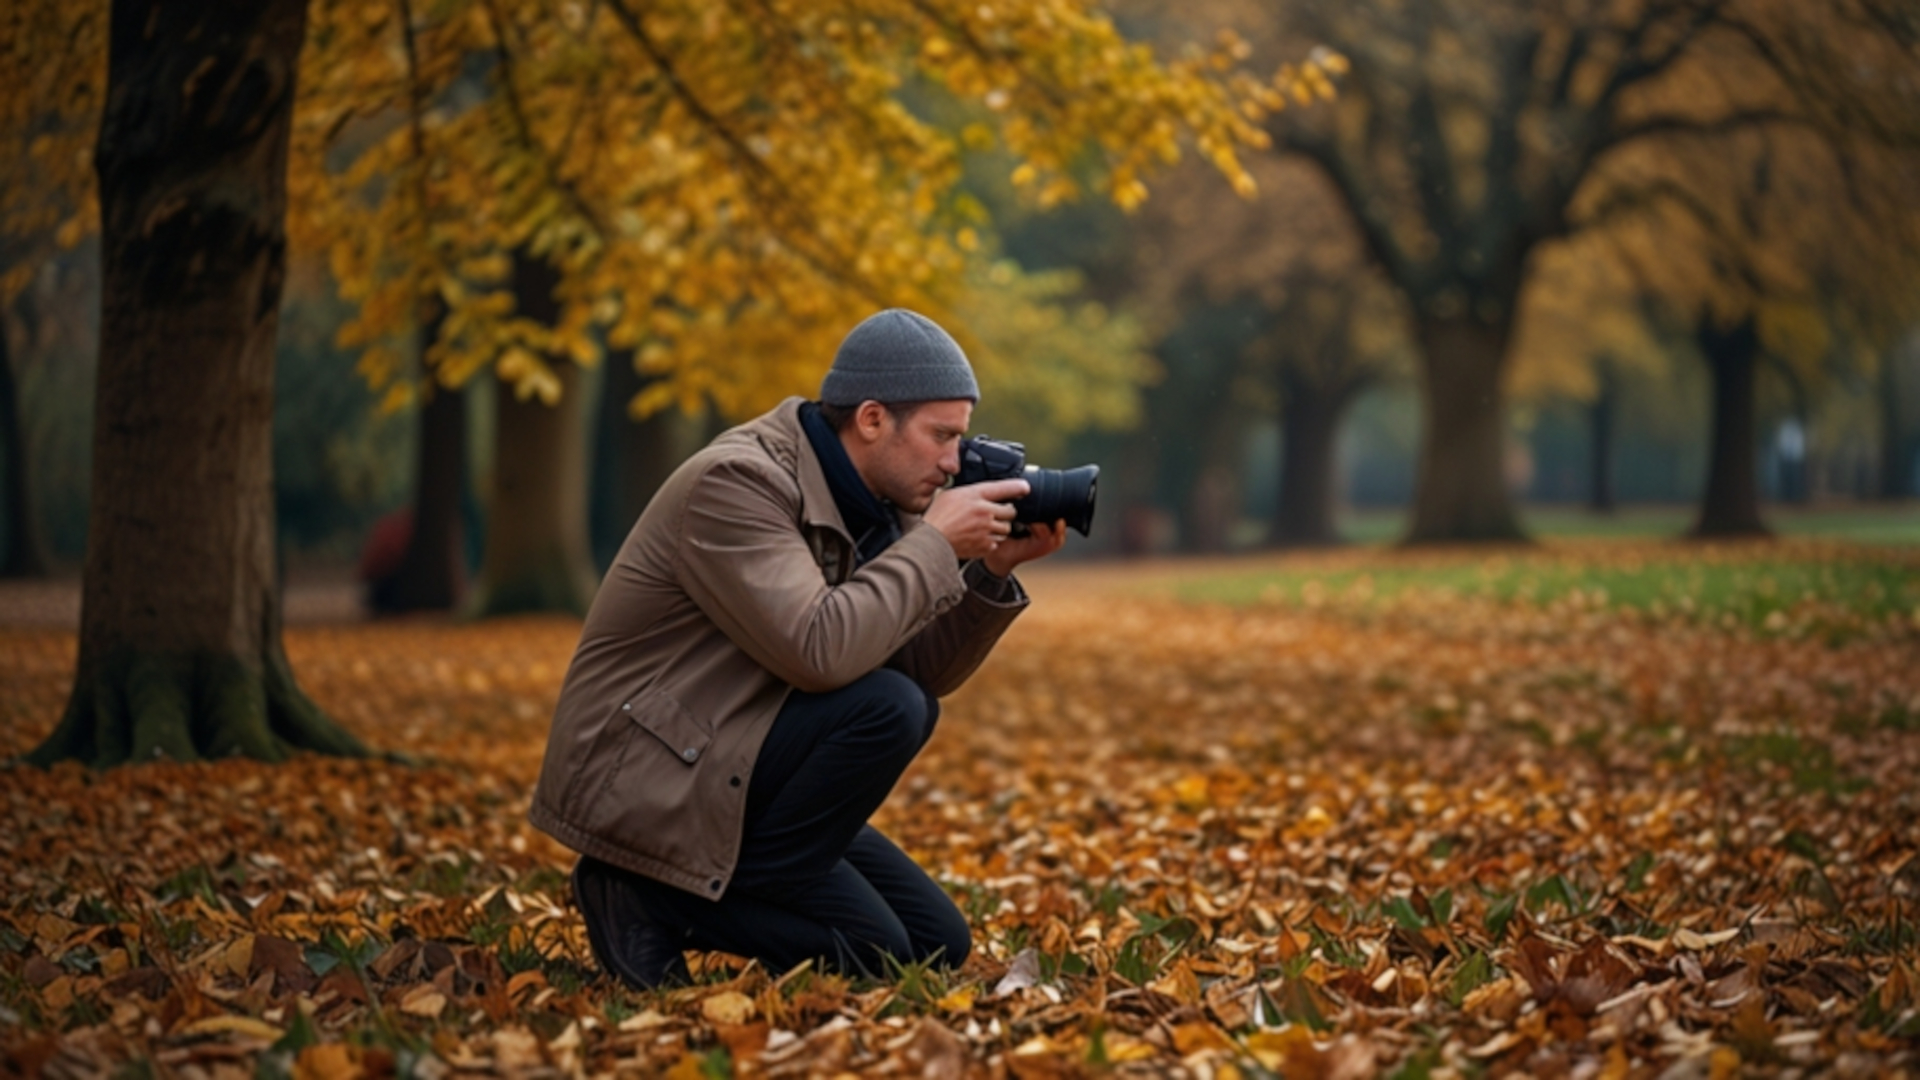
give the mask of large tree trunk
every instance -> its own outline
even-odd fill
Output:
[[[1705,538],[1765,536],[1769,533],[1759,511],[1756,471],[1755,379],[1760,345],[1756,325],[1751,316],[1725,332],[1716,327],[1708,316],[1695,331],[1698,345],[1712,375],[1712,430],[1708,477],[1698,519],[1691,534]]]
[[[1342,416],[1359,385],[1327,388],[1303,380],[1284,388],[1281,420],[1282,454],[1278,509],[1269,534],[1270,545],[1277,547],[1329,546],[1341,542],[1334,521],[1335,449]]]
[[[586,401],[579,366],[559,358],[551,363],[562,387],[558,400],[550,405],[535,395],[524,398],[510,385],[498,387],[493,487],[485,554],[472,612],[480,617],[524,612],[561,611],[584,615],[597,587],[587,537]],[[515,295],[520,313],[550,324],[558,313],[552,290],[558,278],[546,264],[528,256],[515,258]]]
[[[1424,430],[1409,543],[1525,540],[1514,513],[1505,478],[1505,419],[1502,380],[1508,335],[1507,325],[1421,315],[1416,322],[1422,357]]]
[[[34,578],[46,576],[46,563],[31,491],[31,472],[27,466],[27,439],[21,420],[18,397],[18,385],[15,377],[4,316],[0,314],[0,454],[5,457],[4,474],[0,474],[0,485],[4,485],[4,493],[0,495],[0,515],[4,515],[4,550],[0,552],[0,578]]]
[[[1878,498],[1885,500],[1903,500],[1914,496],[1913,455],[1903,427],[1898,369],[1903,349],[1896,347],[1882,356],[1878,380],[1878,402],[1880,410]]]
[[[1617,503],[1612,467],[1615,441],[1619,392],[1618,381],[1609,363],[1602,361],[1596,373],[1597,386],[1595,398],[1589,407],[1590,469],[1589,508],[1596,513],[1610,514],[1616,511]]]
[[[104,286],[90,518],[78,667],[65,717],[29,759],[37,764],[76,757],[94,764],[239,755],[276,760],[297,749],[361,755],[362,745],[324,716],[296,686],[283,653],[274,556],[271,435],[273,359],[285,259],[286,163],[297,63],[305,28],[306,0],[163,4],[147,0],[115,0],[111,17],[108,97],[96,156],[103,227]]]

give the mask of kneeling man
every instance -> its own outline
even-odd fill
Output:
[[[970,951],[969,925],[941,888],[867,821],[932,734],[941,697],[965,681],[1028,601],[1012,570],[1061,548],[1064,524],[1034,525],[1028,537],[1008,538],[1023,479],[948,487],[979,390],[963,351],[943,329],[918,314],[893,308],[866,319],[843,340],[815,403],[796,398],[720,436],[673,473],[634,526],[596,596],[563,686],[530,815],[534,824],[581,854],[572,882],[596,961],[630,985],[644,989],[687,979],[684,949],[719,950],[758,959],[776,973],[811,959],[831,971],[884,975],[886,959],[959,965]]]

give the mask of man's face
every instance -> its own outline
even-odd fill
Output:
[[[856,458],[856,465],[873,492],[902,510],[917,514],[925,512],[936,494],[959,469],[959,445],[968,427],[974,403],[963,399],[924,403],[901,421],[881,407],[875,431],[864,416],[856,417],[855,425],[863,428],[864,463]]]

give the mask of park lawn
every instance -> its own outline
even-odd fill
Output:
[[[1904,503],[1801,506],[1772,504],[1763,510],[1764,519],[1782,538],[1823,538],[1863,544],[1894,545],[1920,545],[1920,502],[1908,501]],[[1694,522],[1697,510],[1683,505],[1637,504],[1604,514],[1565,504],[1525,504],[1519,509],[1522,525],[1531,536],[1548,539],[1591,538],[1657,540],[1682,538]],[[1344,537],[1353,543],[1381,545],[1395,543],[1404,533],[1409,515],[1405,509],[1360,509],[1343,512],[1340,523]]]
[[[733,957],[694,954],[695,987],[635,994],[596,978],[565,888],[569,854],[525,825],[549,715],[579,624],[562,618],[290,629],[287,650],[308,691],[364,740],[414,759],[157,765],[96,775],[75,768],[5,773],[0,846],[8,883],[0,927],[0,1070],[329,1076],[361,1071],[718,1075],[901,1072],[949,1075],[1526,1075],[1912,1071],[1920,1051],[1920,835],[1919,628],[1900,600],[1870,597],[1912,554],[1804,542],[1720,549],[1586,541],[1497,554],[1358,551],[1198,562],[1043,567],[1026,576],[1037,601],[975,678],[945,703],[938,733],[875,821],[944,882],[973,925],[975,951],[960,970],[906,969],[885,983],[799,972],[778,979]],[[53,725],[75,654],[71,633],[0,630],[0,753],[22,751]],[[1683,584],[1711,617],[1652,607]],[[1770,592],[1815,591],[1758,616]]]
[[[1920,548],[1884,547],[1814,540],[1712,545],[1684,542],[1618,542],[1581,537],[1485,554],[1396,552],[1378,549],[1250,559],[1154,577],[1150,588],[1168,589],[1184,600],[1235,604],[1381,604],[1414,592],[1430,598],[1470,598],[1531,605],[1573,604],[1626,609],[1652,616],[1735,621],[1751,627],[1779,631],[1815,620],[1831,625],[1920,619]]]

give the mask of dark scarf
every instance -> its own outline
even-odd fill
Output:
[[[898,518],[892,507],[879,498],[869,489],[849,458],[842,442],[822,415],[817,403],[807,402],[800,407],[800,416],[806,435],[821,466],[836,506],[851,536],[855,538],[857,554],[856,565],[865,563],[878,555],[901,535]]]

